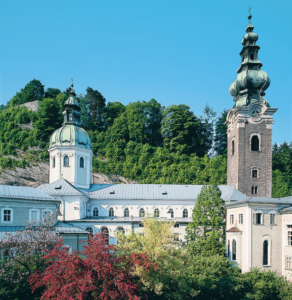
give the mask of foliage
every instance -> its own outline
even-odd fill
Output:
[[[208,256],[218,254],[224,255],[225,250],[224,241],[225,234],[224,230],[225,226],[225,215],[224,202],[221,197],[221,192],[218,186],[203,186],[200,193],[197,198],[195,206],[193,210],[192,221],[188,225],[186,231],[187,232],[188,250],[192,255],[200,254],[204,256]]]
[[[49,216],[41,216],[40,221],[34,220],[28,223],[24,230],[17,231],[14,233],[8,231],[0,241],[0,250],[4,258],[0,266],[0,273],[2,277],[7,280],[18,282],[25,279],[36,271],[44,269],[45,265],[43,258],[44,252],[51,248],[52,249],[58,242],[60,238],[53,229],[53,224],[55,223],[56,213]]]
[[[107,240],[102,233],[89,238],[85,246],[83,251],[70,254],[66,252],[62,243],[58,244],[52,251],[43,258],[48,262],[48,266],[44,272],[39,271],[32,275],[30,279],[31,284],[34,290],[41,287],[45,287],[45,291],[41,299],[102,299],[131,299],[136,300],[146,298],[146,292],[141,282],[138,281],[138,275],[143,273],[148,274],[156,270],[157,266],[150,262],[146,254],[136,253],[138,254],[123,255],[117,258],[116,255],[116,248],[112,245],[108,245]]]
[[[39,80],[33,79],[22,89],[18,92],[16,94],[8,103],[8,106],[14,106],[22,104],[27,102],[31,102],[37,100],[42,100],[44,96],[45,92],[44,91],[44,86]]]
[[[224,155],[226,158],[227,154],[227,125],[224,124],[225,121],[229,110],[225,109],[221,112],[221,116],[219,116],[216,122],[215,127],[214,149],[217,155]]]

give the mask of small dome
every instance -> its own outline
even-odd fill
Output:
[[[54,131],[52,135],[51,135],[49,148],[51,148],[57,146],[76,146],[91,150],[92,150],[92,144],[90,139],[87,133],[84,129],[74,125],[69,124],[65,124],[65,125],[58,129]]]
[[[252,32],[249,32],[244,35],[242,40],[241,43],[243,46],[250,45],[255,45],[255,44],[258,39],[258,35],[256,33]]]
[[[64,105],[75,105],[79,107],[79,104],[77,100],[72,96],[71,96],[65,101]]]

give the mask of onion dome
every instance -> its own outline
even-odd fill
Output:
[[[248,20],[249,18],[249,23],[246,29],[246,33],[243,38],[241,43],[243,46],[241,53],[240,51],[241,60],[241,64],[237,72],[238,73],[237,78],[231,85],[229,89],[229,93],[234,97],[235,107],[242,106],[247,106],[254,102],[262,102],[269,106],[268,101],[262,97],[265,95],[265,90],[269,87],[270,83],[270,79],[266,72],[261,70],[262,64],[258,59],[258,52],[260,48],[256,43],[258,39],[258,35],[253,32],[254,27],[251,23],[251,16],[249,13]]]
[[[92,150],[92,144],[90,139],[87,133],[81,126],[80,117],[81,117],[80,112],[80,107],[78,102],[75,98],[75,93],[73,89],[73,83],[72,81],[71,88],[69,93],[69,97],[64,104],[65,109],[63,113],[64,118],[64,122],[62,127],[54,131],[50,139],[50,143],[49,148],[57,146],[76,146]]]

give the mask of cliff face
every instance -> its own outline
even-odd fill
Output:
[[[0,185],[23,186],[37,187],[42,184],[49,183],[49,163],[39,163],[33,166],[22,168],[17,167],[13,170],[7,169],[0,169]],[[93,173],[93,184],[105,184],[118,183],[125,184],[129,183],[133,184],[134,183],[139,183],[136,181],[131,181],[126,179],[121,176],[112,174],[106,175],[97,173]]]

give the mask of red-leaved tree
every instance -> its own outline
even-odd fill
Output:
[[[121,300],[126,299],[130,299],[137,300],[142,298],[147,299],[147,291],[144,287],[139,279],[141,275],[148,276],[157,269],[157,265],[150,262],[148,256],[144,253],[125,255],[117,258],[115,254],[117,250],[114,245],[108,245],[107,241],[102,233],[90,237],[82,252],[67,253],[62,242],[46,255],[44,257],[48,264],[47,268],[44,272],[38,271],[30,277],[30,283],[33,290],[44,286],[45,291],[40,300],[49,299],[61,300],[66,299],[70,300],[77,299],[81,300],[86,299],[100,299],[104,300],[115,299]]]

